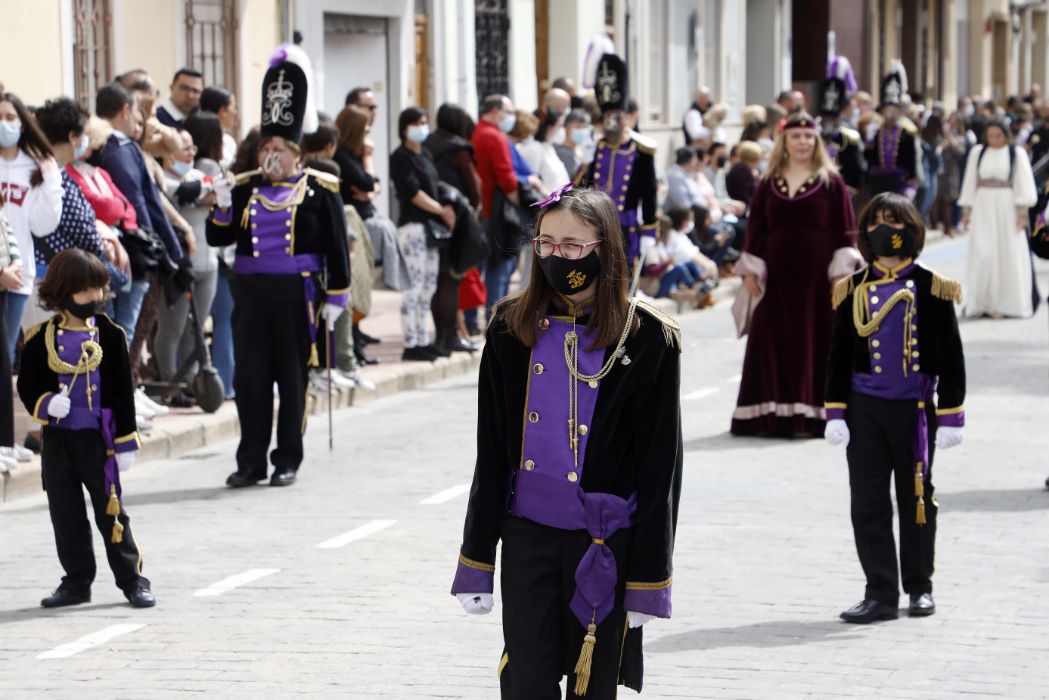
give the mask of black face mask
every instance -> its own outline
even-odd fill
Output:
[[[548,282],[556,291],[565,296],[573,295],[585,290],[597,279],[601,266],[600,258],[596,252],[592,252],[576,260],[569,260],[556,255],[551,255],[546,258],[538,258],[538,264]]]
[[[100,306],[100,302],[94,301],[82,304],[74,302],[71,296],[67,296],[61,303],[61,308],[78,318],[85,319],[92,317],[99,312]]]
[[[883,223],[868,233],[872,253],[876,256],[881,257],[907,256],[911,255],[914,248],[914,234],[908,227],[896,228],[887,224]]]
[[[717,169],[723,168],[728,160],[727,156],[722,155],[717,157],[716,161]]]

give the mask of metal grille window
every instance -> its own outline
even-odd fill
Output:
[[[73,7],[75,34],[74,51],[75,91],[77,101],[87,109],[93,110],[93,101],[98,89],[112,79],[112,65],[110,53],[112,15],[109,0],[74,0]]]
[[[236,93],[236,27],[235,0],[185,0],[186,41],[186,65],[202,72],[205,86],[222,86]]]
[[[509,29],[510,21],[507,0],[475,0],[476,58],[476,70],[477,94],[482,98],[492,94],[509,94]]]

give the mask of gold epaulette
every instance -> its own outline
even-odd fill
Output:
[[[632,139],[636,142],[638,150],[649,155],[654,155],[657,148],[657,142],[653,139],[638,133],[632,133]]]
[[[915,137],[918,133],[918,128],[916,124],[908,118],[901,118],[899,122],[901,127],[911,135]]]
[[[254,177],[262,174],[262,169],[254,169],[235,175],[234,181],[234,185],[240,185],[247,182]]]
[[[862,142],[859,132],[846,127],[840,127],[839,130],[844,138],[845,142],[850,144],[859,146]]]
[[[43,329],[50,321],[49,319],[33,326],[24,332],[24,336],[23,343],[27,343]]]
[[[933,272],[932,276],[931,291],[932,295],[940,299],[953,301],[955,303],[961,303],[962,299],[962,290],[961,283]]]
[[[679,352],[682,350],[681,327],[678,321],[647,301],[638,299],[637,303],[637,307],[653,317],[660,322],[665,340],[668,347],[675,347]]]
[[[335,193],[339,193],[340,189],[340,178],[326,172],[309,168],[305,169],[306,174],[313,177],[319,185]]]
[[[832,308],[837,309],[845,300],[853,290],[854,284],[852,274],[836,282],[832,294]]]

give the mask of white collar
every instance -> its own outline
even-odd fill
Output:
[[[185,114],[178,109],[172,102],[170,96],[165,101],[162,106],[171,117],[180,122],[185,120]]]

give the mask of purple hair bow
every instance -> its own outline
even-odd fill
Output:
[[[532,204],[531,206],[545,208],[559,201],[564,194],[573,188],[572,183],[567,183],[551,192],[549,196],[544,200]]]

